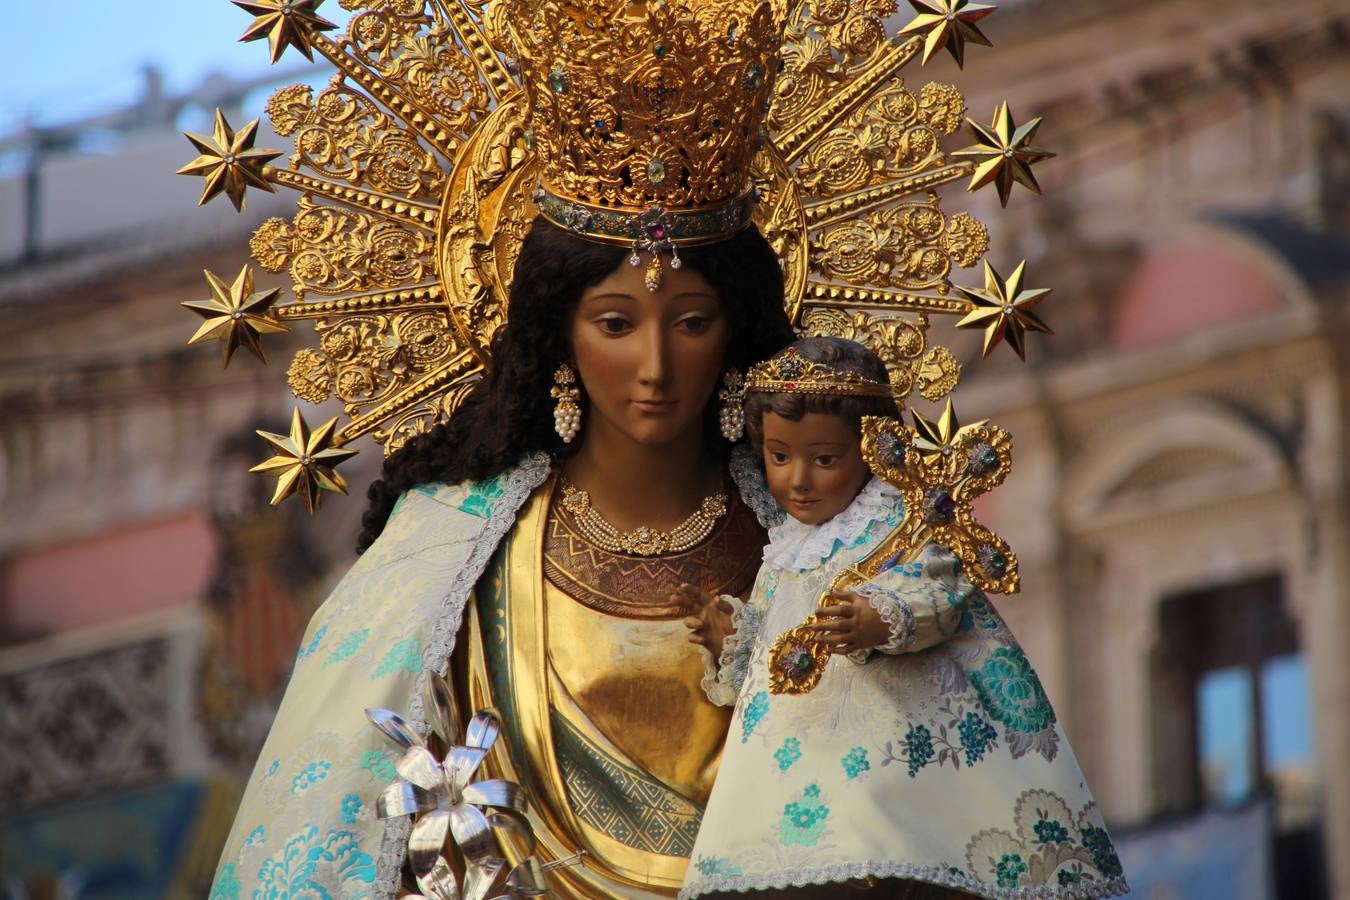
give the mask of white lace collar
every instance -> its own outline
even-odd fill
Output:
[[[777,569],[804,571],[816,568],[829,559],[841,548],[861,549],[877,541],[894,528],[903,516],[903,506],[896,488],[874,476],[845,510],[826,522],[815,526],[802,523],[790,516],[768,530],[769,541],[764,553],[764,564]]]

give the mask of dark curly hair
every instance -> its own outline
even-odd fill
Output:
[[[790,421],[799,421],[808,412],[824,413],[838,416],[846,420],[861,435],[861,420],[865,415],[898,418],[900,414],[896,401],[890,397],[840,396],[809,394],[789,394],[749,393],[745,401],[745,428],[756,453],[762,453],[764,413],[770,411]],[[825,365],[842,372],[852,372],[882,383],[889,381],[886,365],[874,352],[862,344],[836,337],[809,337],[797,341],[776,356],[783,356],[789,348],[805,359]]]
[[[413,438],[385,460],[381,479],[371,484],[357,552],[363,552],[380,535],[398,497],[420,484],[479,481],[509,470],[527,454],[542,450],[562,455],[567,449],[554,430],[550,391],[554,371],[568,357],[567,322],[583,291],[615,271],[628,254],[627,248],[588,241],[565,231],[537,216],[521,247],[509,293],[507,323],[493,336],[491,371],[471,390],[452,418]],[[719,294],[728,316],[731,332],[724,365],[743,370],[790,344],[794,336],[783,307],[784,285],[780,262],[763,236],[752,226],[721,242],[680,250],[683,264],[700,273]],[[704,430],[711,454],[724,457],[731,447],[719,436],[715,396],[705,412]]]

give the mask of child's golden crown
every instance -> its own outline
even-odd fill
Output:
[[[889,397],[893,395],[890,383],[876,381],[856,372],[842,370],[805,358],[790,348],[781,355],[750,367],[745,383],[745,393],[777,393]]]

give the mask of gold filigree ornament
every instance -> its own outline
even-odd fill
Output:
[[[242,39],[267,41],[274,62],[290,48],[331,61],[338,73],[320,91],[300,84],[278,89],[265,108],[277,133],[295,142],[291,154],[253,148],[256,122],[235,133],[219,114],[213,137],[189,136],[200,155],[180,171],[205,177],[202,203],[223,192],[241,208],[248,188],[288,187],[302,194],[295,216],[265,221],[249,244],[260,266],[290,275],[295,298],[270,307],[277,322],[312,321],[319,340],[290,366],[291,387],[307,402],[336,394],[345,411],[330,448],[370,434],[388,453],[449,415],[492,363],[491,338],[504,321],[508,286],[529,224],[538,213],[584,237],[625,245],[654,282],[685,246],[721,239],[750,222],[760,229],[784,264],[787,311],[795,327],[836,323],[903,360],[896,391],[951,389],[957,368],[928,353],[927,315],[969,316],[980,305],[952,284],[952,271],[979,263],[990,245],[987,229],[968,214],[944,212],[937,192],[957,182],[1034,185],[1029,167],[1045,154],[1028,144],[1036,122],[1017,129],[1009,114],[975,130],[978,143],[961,156],[943,146],[962,124],[966,103],[954,85],[907,85],[899,75],[906,65],[945,46],[962,60],[965,42],[979,42],[988,8],[960,0],[924,0],[912,25],[895,30],[896,0],[645,0],[619,4],[590,0],[342,0],[354,13],[345,32],[331,37],[318,0],[237,0],[254,18]]]
[[[1017,558],[1007,543],[975,518],[973,500],[1002,483],[1011,469],[1011,438],[1005,430],[983,421],[963,426],[958,422],[950,400],[936,423],[912,412],[913,428],[891,418],[867,417],[863,420],[862,453],[872,472],[901,491],[906,514],[900,525],[861,561],[837,574],[820,598],[818,607],[831,605],[830,593],[849,591],[892,564],[915,561],[927,544],[949,547],[962,563],[962,572],[976,588],[987,592],[1016,593],[1020,587]],[[808,692],[817,684],[830,657],[829,646],[819,643],[811,626],[822,619],[815,613],[799,625],[783,633],[770,648],[770,692],[796,694]]]

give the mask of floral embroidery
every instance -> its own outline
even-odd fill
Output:
[[[1118,877],[1124,873],[1117,853],[1105,829],[1091,824],[1081,829],[1082,841],[1083,845],[1091,853],[1094,866],[1106,877]]]
[[[363,629],[349,633],[333,650],[324,663],[325,667],[339,661],[344,661],[352,657],[364,642],[369,635],[369,629]]]
[[[261,845],[265,838],[265,828],[261,825],[257,825],[250,833],[242,845],[245,848]]]
[[[1125,889],[1120,861],[1093,803],[1088,802],[1076,816],[1061,796],[1045,788],[1022,792],[1015,804],[1013,817],[1016,824],[1016,833],[998,829],[984,830],[973,836],[966,847],[966,875],[1003,888],[1026,888],[1031,885],[1075,885],[1081,882],[1115,881],[1122,893]]]
[[[990,722],[974,711],[966,713],[957,726],[959,736],[962,742],[967,765],[972,765],[982,759],[986,751],[996,745],[997,732]]]
[[[911,778],[915,777],[918,771],[930,762],[934,755],[931,733],[928,728],[920,724],[912,724],[903,740],[903,745],[899,758],[905,761],[908,766],[908,773]],[[891,754],[891,745],[888,741],[886,747],[887,753]],[[889,763],[890,758],[882,764]]]
[[[1061,843],[1069,840],[1069,831],[1057,820],[1041,818],[1035,823],[1034,832],[1039,843]]]
[[[752,697],[744,709],[742,725],[743,726],[742,743],[748,743],[750,736],[768,711],[769,707],[768,691],[758,691]]]
[[[777,570],[769,569],[765,575],[764,588],[764,593],[767,600],[773,600],[778,586],[778,574]]]
[[[701,874],[707,876],[719,875],[730,876],[737,876],[742,874],[742,868],[733,865],[726,859],[722,857],[708,857],[700,856],[695,862],[696,867]]]
[[[264,776],[265,779],[273,777],[276,774],[280,767],[280,759],[274,759],[270,764]]]
[[[489,480],[472,485],[463,499],[456,504],[457,508],[467,513],[483,518],[490,517],[496,500],[504,494],[508,475],[503,474]]]
[[[804,789],[801,801],[793,801],[786,804],[780,824],[780,842],[784,845],[797,845],[808,847],[816,845],[824,831],[830,810],[820,800],[820,789],[815,783]]]
[[[264,861],[257,874],[258,886],[254,893],[255,900],[295,900],[312,898],[324,900],[367,898],[376,875],[376,865],[371,856],[362,852],[353,831],[331,830],[320,839],[318,827],[311,825],[290,839],[276,855]]]
[[[220,869],[209,896],[209,900],[237,900],[242,886],[238,877],[237,864],[232,861]]]
[[[391,781],[398,776],[394,765],[381,751],[373,749],[367,749],[363,756],[359,768],[370,772],[378,779],[382,781]]]
[[[997,883],[1000,887],[1011,888],[1017,886],[1019,877],[1027,871],[1027,865],[1017,853],[1005,853],[1000,859],[995,867]]]
[[[340,819],[343,823],[348,825],[355,824],[356,818],[362,808],[362,804],[358,795],[354,793],[348,793],[343,798],[341,804]]]
[[[419,638],[413,636],[399,642],[390,650],[377,670],[373,673],[372,677],[378,677],[400,671],[405,671],[411,674],[417,674],[421,668],[421,655]]]
[[[841,761],[844,771],[850,780],[856,778],[864,772],[870,770],[870,764],[867,758],[867,750],[860,746],[855,746],[845,755]]]
[[[328,630],[327,624],[319,626],[308,645],[301,647],[297,654],[297,662],[310,656],[315,652],[325,636]]]
[[[1015,647],[1003,646],[996,649],[980,670],[969,673],[969,678],[985,708],[993,718],[1014,731],[1035,732],[1044,730],[1056,721],[1054,712],[1036,674],[1023,651]]]
[[[325,760],[320,760],[308,764],[292,781],[291,793],[302,793],[310,787],[325,779],[332,768],[332,763]]]
[[[785,772],[802,756],[799,739],[793,737],[787,737],[779,748],[775,751],[774,755],[780,773]]]

